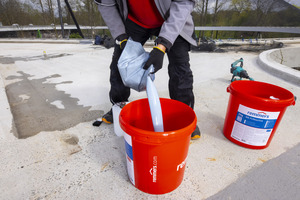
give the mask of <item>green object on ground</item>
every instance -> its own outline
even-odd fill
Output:
[[[37,38],[42,38],[42,36],[40,30],[38,28],[37,33]]]
[[[232,82],[236,80],[242,80],[242,78],[245,78],[253,81],[254,79],[250,77],[249,76],[246,70],[244,69],[243,68],[243,60],[244,62],[243,58],[240,58],[240,59],[231,64],[231,68],[230,71],[233,75],[231,81]],[[241,78],[240,79],[236,79],[233,77],[237,76]],[[238,67],[239,62],[240,64]]]

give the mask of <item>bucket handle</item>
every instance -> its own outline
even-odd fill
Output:
[[[298,97],[294,96],[294,100],[291,105],[293,105],[294,106],[296,102],[297,98]]]
[[[229,93],[231,91],[229,85],[227,88],[227,92]]]

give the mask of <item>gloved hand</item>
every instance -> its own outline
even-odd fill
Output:
[[[150,51],[149,58],[145,64],[143,68],[143,69],[147,70],[152,64],[154,68],[154,71],[151,73],[155,73],[162,68],[165,51],[160,48],[156,46],[155,46],[151,52]]]
[[[126,34],[122,34],[116,38],[116,44],[119,45],[122,50],[125,48],[128,38],[128,35]]]

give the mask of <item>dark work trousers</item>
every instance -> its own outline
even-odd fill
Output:
[[[171,99],[177,100],[189,105],[192,109],[194,106],[193,81],[193,76],[192,72],[190,68],[189,60],[189,56],[190,44],[180,36],[175,40],[173,45],[167,54],[169,61],[168,69],[169,79],[169,94]],[[113,104],[118,102],[127,101],[130,95],[130,88],[126,87],[123,83],[118,70],[117,64],[122,51],[119,46],[120,45],[115,45],[112,60],[110,67],[111,72],[110,75],[110,80],[111,88],[109,93],[110,99]],[[125,24],[126,32],[134,41],[139,42],[144,45],[151,35],[158,36],[160,28],[151,29],[147,29],[140,26],[129,20],[126,20]]]

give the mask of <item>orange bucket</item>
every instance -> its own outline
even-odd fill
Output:
[[[193,109],[181,102],[175,100],[160,98],[164,127],[164,132],[154,132],[148,100],[149,99],[142,99],[131,102],[122,109],[119,118],[121,127],[125,133],[124,135],[126,152],[127,168],[129,178],[132,184],[141,191],[152,194],[164,194],[172,191],[180,185],[183,179],[184,173],[191,135],[196,127],[197,119]]]
[[[223,133],[225,137],[234,143],[247,148],[254,149],[263,149],[269,146],[271,141],[287,107],[291,105],[295,105],[295,97],[291,92],[278,86],[262,82],[243,80],[233,82],[227,87],[227,92],[230,92],[230,96],[228,104],[226,116],[224,124]]]

